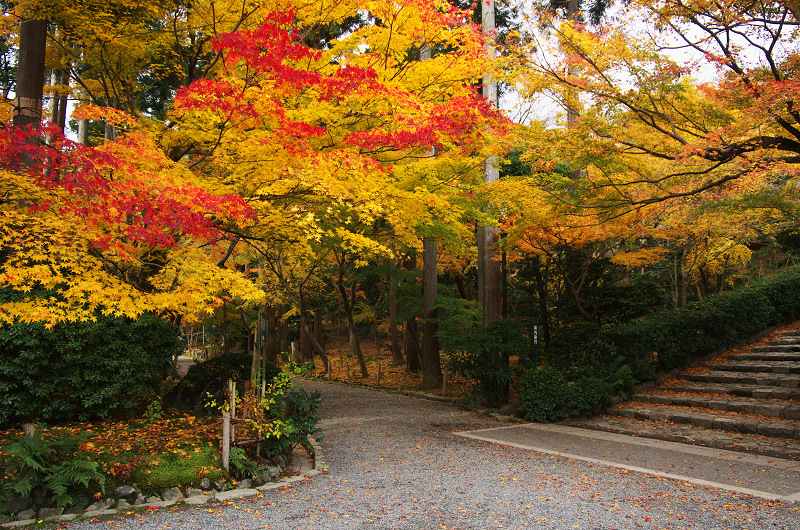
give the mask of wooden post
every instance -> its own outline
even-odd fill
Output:
[[[346,373],[348,383],[349,382],[351,382],[351,379],[349,367],[349,363],[345,363]]]
[[[27,423],[23,425],[23,427],[24,435],[28,437],[32,437],[35,435],[36,429],[36,424],[32,423]]]
[[[445,368],[443,371],[443,395],[446,396],[447,394],[448,376],[448,372]]]
[[[403,366],[403,391],[406,392],[407,390],[407,366],[405,363]]]
[[[235,381],[229,381],[230,397],[230,419],[235,419],[236,405],[236,385]],[[233,443],[235,440],[235,432],[233,422],[230,422],[230,439]]]
[[[329,381],[330,380],[332,379],[332,363],[329,357],[327,364]]]
[[[222,442],[222,466],[227,472],[229,469],[230,436],[231,423],[230,420],[230,413],[226,411],[223,415]]]
[[[381,365],[379,361],[377,364],[376,384],[376,386],[380,386],[381,369]]]

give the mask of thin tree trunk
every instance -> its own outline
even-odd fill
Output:
[[[423,237],[423,244],[423,357],[422,361],[423,369],[423,379],[422,384],[423,388],[436,388],[442,386],[443,376],[441,365],[439,341],[436,335],[438,325],[435,321],[437,314],[436,306],[437,302],[437,240],[433,237]]]
[[[335,286],[341,297],[345,314],[347,321],[353,346],[355,351],[353,352],[357,358],[362,377],[366,378],[370,376],[360,347],[360,342],[356,332],[356,328],[352,314],[353,308],[350,302],[346,288],[343,283],[342,275],[340,274],[335,284]]]

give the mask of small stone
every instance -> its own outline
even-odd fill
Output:
[[[61,509],[54,507],[44,507],[39,510],[37,517],[40,519],[46,519],[50,517],[54,517],[61,514]]]
[[[130,508],[131,506],[129,502],[126,499],[122,498],[117,501],[116,505],[116,509],[121,510],[125,510]]]
[[[168,501],[176,501],[183,498],[183,494],[178,487],[174,487],[169,489],[162,492],[162,496],[163,500]]]
[[[282,471],[279,467],[275,466],[270,466],[269,469],[269,477],[272,479],[278,478],[281,475]]]
[[[186,497],[192,497],[199,496],[204,494],[202,490],[201,489],[193,488],[187,488],[186,493]]]
[[[126,485],[118,487],[114,489],[114,497],[119,498],[127,497],[132,496],[137,493],[136,489],[134,487]]]
[[[216,490],[222,492],[220,491],[225,491],[226,487],[226,483],[222,480],[217,480],[214,484]]]
[[[85,511],[88,512],[101,510],[106,508],[107,506],[105,504],[104,500],[100,500],[94,503],[93,503],[87,507]]]
[[[36,516],[36,512],[32,509],[27,509],[21,511],[17,513],[17,520],[30,520],[35,518]]]
[[[138,493],[135,499],[133,504],[136,506],[145,504],[146,500],[144,496],[140,493]]]
[[[252,487],[252,480],[250,479],[241,479],[237,484],[237,489],[248,489]]]
[[[0,524],[4,524],[12,521],[11,517],[6,515],[0,515]]]
[[[208,490],[212,487],[210,481],[207,477],[203,477],[205,478],[202,478],[199,485],[202,490]]]
[[[145,502],[147,504],[158,503],[162,502],[162,499],[160,497],[156,496],[151,496],[147,498]]]

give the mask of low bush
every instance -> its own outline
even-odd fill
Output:
[[[60,323],[48,330],[41,324],[17,323],[0,327],[0,427],[11,427],[34,421],[43,423],[96,420],[129,413],[152,398],[170,372],[172,357],[182,352],[175,326],[150,314],[144,314],[137,320],[99,316],[96,322]]]
[[[631,368],[622,357],[618,357],[606,364],[601,364],[595,361],[579,367],[575,366],[563,370],[555,367],[543,367],[531,370],[523,375],[518,391],[520,409],[527,420],[539,422],[550,422],[569,416],[577,416],[593,412],[597,406],[607,403],[611,397],[632,387],[633,381]]]

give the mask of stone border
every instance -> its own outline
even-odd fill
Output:
[[[78,518],[87,519],[105,516],[113,516],[143,509],[149,510],[178,505],[204,505],[210,502],[219,503],[234,499],[252,497],[265,492],[279,488],[298,481],[313,477],[328,470],[322,456],[320,444],[309,435],[310,452],[299,447],[293,451],[291,464],[282,471],[292,474],[254,488],[250,479],[240,480],[235,489],[220,491],[211,490],[206,493],[199,489],[189,488],[185,498],[178,487],[172,488],[166,492],[168,497],[176,497],[169,500],[163,500],[154,496],[147,499],[143,504],[130,505],[123,497],[114,502],[111,498],[95,503],[99,509],[88,510],[81,514],[64,514],[41,518],[12,521],[0,525],[0,528],[16,528],[42,522],[51,522],[58,523],[72,521]]]

